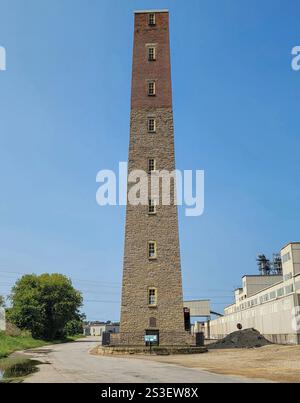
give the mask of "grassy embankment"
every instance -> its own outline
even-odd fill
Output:
[[[0,358],[6,357],[15,351],[41,347],[46,345],[62,343],[67,342],[71,342],[83,336],[77,336],[69,337],[65,339],[61,340],[50,341],[38,340],[33,338],[27,333],[22,333],[17,336],[10,336],[4,333],[5,332],[0,332]]]

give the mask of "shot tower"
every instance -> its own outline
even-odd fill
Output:
[[[181,345],[186,343],[187,337],[184,326],[182,287],[177,207],[174,202],[176,183],[171,182],[171,205],[162,205],[161,200],[155,200],[149,196],[148,205],[127,205],[122,297],[120,337],[121,344],[144,345],[144,335],[156,335],[159,345]],[[164,170],[171,172],[175,169],[173,117],[169,33],[169,14],[167,10],[158,11],[139,11],[135,13],[134,42],[132,78],[131,121],[128,171],[143,170],[150,176]],[[133,184],[128,183],[128,192]]]

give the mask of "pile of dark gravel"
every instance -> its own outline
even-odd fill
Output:
[[[224,349],[245,348],[257,348],[272,344],[262,335],[258,331],[254,329],[244,329],[246,330],[237,331],[214,343],[207,346],[208,349]]]

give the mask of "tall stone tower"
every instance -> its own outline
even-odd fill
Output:
[[[184,321],[177,207],[174,202],[174,195],[176,184],[171,182],[171,205],[162,205],[161,201],[148,197],[148,205],[127,205],[122,300],[120,337],[121,343],[133,345],[144,345],[144,335],[156,335],[159,345],[183,345],[188,338],[184,328]],[[169,13],[165,10],[159,11],[139,11],[135,13],[134,45],[132,78],[131,123],[128,170],[144,170],[150,176],[161,170],[167,170],[171,172],[175,169],[172,97],[169,34]],[[128,192],[133,184],[128,183]]]

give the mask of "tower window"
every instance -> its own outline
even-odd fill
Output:
[[[155,61],[156,59],[156,48],[152,46],[148,48],[148,60],[151,61]]]
[[[157,305],[157,289],[155,288],[149,288],[148,291],[148,305],[152,307],[156,307]]]
[[[150,13],[149,16],[149,25],[151,26],[155,26],[156,24],[156,17],[155,13]]]
[[[151,81],[149,82],[148,83],[148,96],[155,96],[156,94],[156,85],[155,81]]]
[[[151,259],[156,259],[157,257],[157,249],[156,242],[152,241],[150,242],[148,242],[148,258]]]
[[[157,326],[157,321],[155,317],[150,317],[149,320],[149,327],[152,328],[156,328]]]
[[[156,205],[155,200],[151,199],[149,199],[148,209],[148,213],[151,214],[156,214]]]
[[[148,132],[153,133],[155,133],[156,129],[156,122],[155,118],[148,118]]]
[[[156,170],[156,163],[155,159],[151,158],[148,161],[148,173],[151,173]]]

